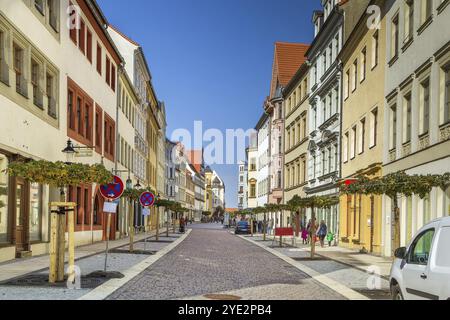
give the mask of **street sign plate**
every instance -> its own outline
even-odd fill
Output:
[[[149,192],[143,192],[140,197],[140,202],[143,207],[149,207],[154,205],[155,201],[155,197],[153,193]]]
[[[82,149],[84,150],[79,150],[75,155],[75,157],[80,158],[85,158],[92,157],[93,155],[93,150],[91,149]]]
[[[100,191],[102,195],[105,199],[111,200],[115,200],[121,197],[124,191],[124,184],[122,180],[118,176],[114,176],[114,178],[113,183],[112,183],[105,185],[100,186]]]
[[[111,213],[113,214],[117,213],[117,207],[118,207],[117,203],[113,202],[106,202],[104,203],[103,212],[107,213]]]
[[[145,217],[150,216],[150,209],[146,208],[143,208],[142,213],[143,216]]]

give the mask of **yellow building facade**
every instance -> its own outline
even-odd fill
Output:
[[[364,14],[349,37],[340,54],[340,58],[343,68],[343,93],[342,128],[342,183],[351,183],[352,179],[362,176],[373,178],[382,176],[383,150],[383,127],[384,81],[386,60],[385,56],[386,34],[385,12],[382,12],[382,17],[379,28],[368,28],[366,15]],[[381,254],[382,246],[382,196],[348,195],[341,195],[340,202],[339,245],[343,247],[354,249],[369,253]],[[383,9],[383,4],[379,6]]]
[[[308,82],[309,68],[305,62],[299,69],[285,89],[283,94],[284,104],[285,125],[284,142],[284,192],[283,197],[285,205],[296,195],[302,197],[306,196],[304,188],[307,184],[308,178],[308,159],[307,155],[308,151],[309,134],[309,124],[308,113],[309,105]],[[301,226],[300,219],[307,219],[303,213],[302,216],[298,215],[296,217],[295,225]],[[284,215],[288,218],[288,214]]]
[[[159,124],[157,117],[158,100],[157,99],[156,94],[150,81],[147,84],[147,101],[148,105],[149,115],[147,130],[147,138],[149,145],[149,152],[147,170],[147,177],[148,185],[155,193],[157,189],[158,163],[158,138],[160,129]],[[150,218],[146,224],[151,230],[155,229],[157,225],[157,209],[152,206]]]

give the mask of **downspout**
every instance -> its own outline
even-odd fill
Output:
[[[124,62],[121,62],[119,68],[118,67],[118,72],[116,84],[116,120],[115,118],[116,124],[116,130],[115,134],[116,136],[115,149],[116,153],[114,159],[114,167],[115,173],[117,173],[118,167],[118,157],[121,151],[120,149],[119,128],[119,107],[120,101],[119,86],[121,75],[123,74],[124,70]],[[120,218],[118,213],[115,218],[120,222]]]
[[[340,121],[339,136],[339,168],[338,174],[339,180],[342,176],[342,153],[343,149],[342,144],[342,140],[343,112],[343,105],[344,101],[343,96],[344,93],[343,88],[343,66],[341,61],[338,61],[338,72],[340,72],[339,82],[340,88],[340,118],[339,123]],[[335,228],[336,230],[335,235],[335,239],[334,241],[336,246],[339,245],[340,239],[339,230],[340,232],[340,203],[338,207],[336,219],[336,224]]]

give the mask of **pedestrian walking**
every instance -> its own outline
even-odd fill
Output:
[[[321,221],[320,225],[317,232],[317,235],[319,238],[322,249],[324,247],[324,243],[325,237],[326,237],[328,232],[327,231],[327,224],[326,226],[325,221]]]
[[[301,235],[303,244],[308,244],[308,232],[307,228],[303,228],[302,230],[302,234]]]
[[[308,237],[308,239],[307,243],[309,243],[309,241],[313,241],[312,228],[312,222],[310,219],[309,221],[306,228],[307,233]]]
[[[258,224],[258,233],[262,233],[262,221],[259,221]]]
[[[328,243],[330,248],[332,245],[333,240],[334,242],[334,235],[330,230],[330,233],[329,231],[327,235],[326,239],[327,237],[327,241]]]

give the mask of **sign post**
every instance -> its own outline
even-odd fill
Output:
[[[104,272],[107,273],[107,263],[108,257],[109,245],[111,226],[111,214],[116,214],[117,212],[118,203],[114,201],[120,198],[124,191],[124,184],[120,177],[114,175],[113,183],[108,184],[100,186],[100,192],[105,199],[108,201],[104,203],[103,211],[108,215],[107,222],[106,241]]]
[[[143,192],[139,198],[140,202],[143,207],[143,215],[146,216],[150,216],[150,211],[148,207],[149,207],[153,206],[156,200],[156,199],[153,193],[149,192]],[[160,240],[158,236],[159,232],[159,223],[158,219],[159,215],[157,213],[157,222],[156,237],[156,241]],[[146,249],[146,242],[147,238],[145,236],[144,238],[144,252]]]

